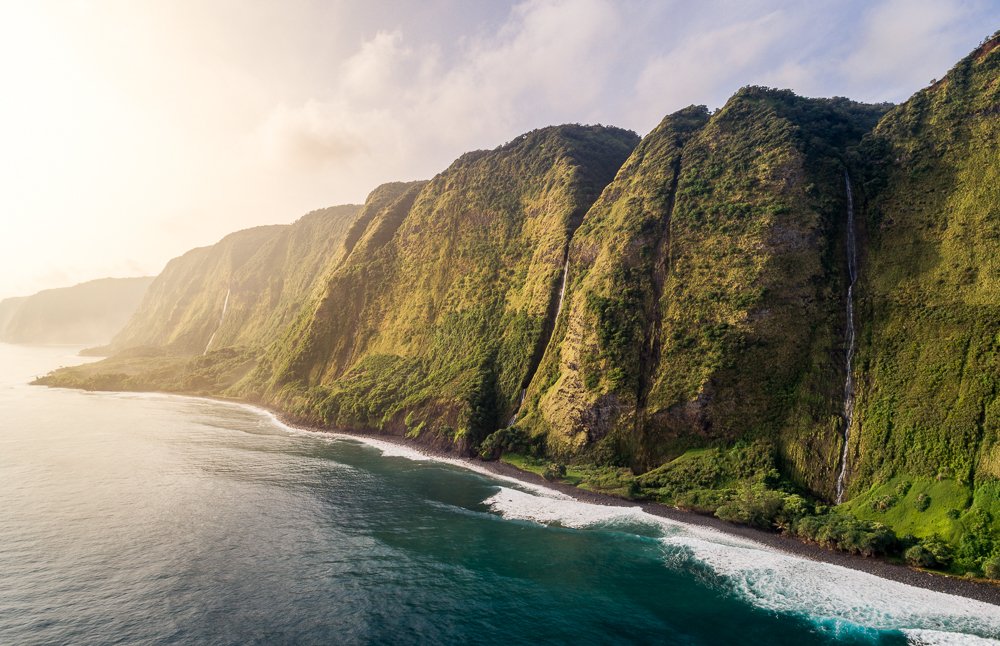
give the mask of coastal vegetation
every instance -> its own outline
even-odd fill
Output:
[[[428,182],[387,184],[374,190],[364,205],[327,208],[290,225],[243,231],[174,260],[153,284],[142,307],[109,348],[115,355],[103,362],[55,372],[39,383],[84,388],[177,391],[239,398],[274,407],[296,421],[322,427],[388,434],[444,450],[504,462],[554,481],[602,493],[689,509],[863,556],[884,556],[919,567],[978,577],[1000,577],[1000,159],[1000,36],[994,36],[937,81],[900,106],[858,104],[845,98],[810,99],[772,88],[744,87],[716,112],[694,105],[667,116],[646,138],[612,127],[567,125],[533,131],[493,150],[468,153]],[[852,365],[854,413],[845,415],[848,260],[848,185],[853,195],[859,274],[853,293],[857,351]],[[846,483],[845,503],[836,505],[839,472]]]

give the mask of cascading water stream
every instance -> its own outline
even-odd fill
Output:
[[[231,289],[227,287],[227,292],[225,298],[223,308],[220,316],[219,323],[216,329],[212,334],[202,355],[207,354],[216,335],[223,323],[228,306]]]
[[[555,323],[558,319],[562,309],[567,285],[569,265],[569,255],[567,254],[562,274],[562,278],[558,301],[555,316],[552,321],[552,329],[555,329]],[[508,422],[506,426],[512,426],[516,421],[525,400],[527,389],[527,384],[530,383],[530,376],[521,392],[518,406],[513,415]]]
[[[568,253],[563,270],[562,280],[559,297],[556,313],[555,320],[558,320],[559,315],[560,315],[566,290],[568,276],[569,262]]]
[[[845,170],[845,180],[847,203],[847,251],[849,282],[846,301],[846,312],[847,324],[845,337],[847,342],[846,353],[846,374],[844,386],[843,419],[844,423],[843,444],[836,484],[836,503],[843,503],[850,434],[854,408],[854,385],[852,367],[855,344],[855,334],[853,292],[857,277],[857,257],[852,188],[849,175]]]

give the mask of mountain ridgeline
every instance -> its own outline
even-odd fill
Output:
[[[231,396],[272,406],[299,421],[319,426],[403,436],[431,446],[508,462],[588,488],[716,513],[723,518],[794,532],[807,539],[861,553],[902,552],[915,564],[978,573],[1000,572],[1000,134],[1000,39],[994,36],[935,83],[900,106],[858,104],[846,99],[810,99],[763,87],[745,87],[714,113],[696,105],[667,116],[646,138],[612,127],[558,126],[530,132],[495,150],[467,153],[431,181],[388,184],[374,190],[363,206],[319,210],[291,225],[243,231],[172,261],[151,287],[142,307],[108,348],[117,354],[104,362],[55,372],[41,383],[90,388],[157,389]],[[830,512],[824,505],[841,497],[847,502]]]
[[[105,343],[127,322],[136,310],[147,289],[153,281],[152,277],[108,278],[89,281],[69,287],[44,290],[28,297],[11,298],[0,301],[0,341],[24,344],[74,344],[79,345]]]

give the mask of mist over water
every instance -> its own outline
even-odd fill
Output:
[[[632,509],[588,505],[396,450],[387,453],[354,440],[288,429],[265,414],[239,405],[158,395],[86,393],[26,386],[27,380],[56,366],[83,361],[67,349],[0,346],[0,643],[250,644],[255,643],[683,643],[688,644],[973,643],[973,636],[1000,637],[1000,608],[908,587],[832,566],[783,555],[744,540],[657,519]]]

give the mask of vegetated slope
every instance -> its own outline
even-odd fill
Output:
[[[688,107],[666,119],[636,147],[634,135],[614,129],[565,126],[532,132],[494,151],[469,153],[428,183],[375,191],[347,237],[349,241],[279,338],[249,374],[224,350],[190,361],[183,380],[164,380],[148,363],[128,365],[129,358],[57,372],[42,383],[109,388],[142,364],[145,376],[128,387],[194,388],[268,403],[307,421],[354,430],[373,430],[501,459],[570,484],[714,513],[866,555],[904,553],[911,563],[1000,577],[999,38],[993,37],[940,81],[891,111],[842,99],[811,99],[790,92],[748,87],[711,115],[704,108]],[[853,189],[859,281],[853,286],[857,351],[853,365],[856,398],[844,464],[849,502],[832,511],[846,430],[847,181]]]
[[[312,211],[292,224],[258,227],[230,234],[214,245],[193,250],[171,261],[156,279],[138,311],[107,348],[109,354],[132,348],[151,346],[176,355],[201,354],[207,350],[233,346],[265,346],[297,313],[319,275],[343,253],[343,244],[360,208],[354,204]]]
[[[866,255],[860,278],[858,393],[856,420],[848,459],[849,493],[858,499],[852,504],[855,513],[891,524],[899,531],[924,536],[936,533],[952,540],[982,541],[982,527],[1000,528],[1000,241],[1000,33],[956,65],[946,76],[886,115],[861,149],[866,166]]]
[[[614,128],[569,125],[533,131],[497,149],[466,154],[416,193],[409,193],[382,209],[372,220],[352,254],[338,268],[313,306],[294,327],[267,364],[240,387],[239,393],[278,404],[303,418],[348,428],[381,430],[413,436],[427,432],[426,441],[473,446],[516,409],[521,390],[528,385],[551,331],[568,243],[586,212],[639,140],[634,133]]]
[[[131,278],[107,278],[90,281],[70,287],[45,290],[28,297],[8,299],[0,302],[0,341],[16,343],[65,344],[84,344],[105,343],[122,327],[136,309],[153,279],[149,277]]]
[[[646,471],[680,456],[688,449],[758,441],[755,459],[817,493],[829,495],[840,444],[839,420],[841,369],[844,191],[847,148],[857,143],[885,110],[885,106],[867,106],[840,99],[804,99],[786,91],[746,87],[710,118],[704,108],[689,108],[667,117],[642,143],[587,216],[570,249],[570,283],[564,317],[529,395],[529,412],[522,424],[532,435],[545,437],[549,453],[569,459],[583,454],[589,461]],[[666,500],[697,488],[713,489],[739,474],[705,463],[711,472],[661,491]],[[657,473],[664,482],[672,480],[669,464]]]

